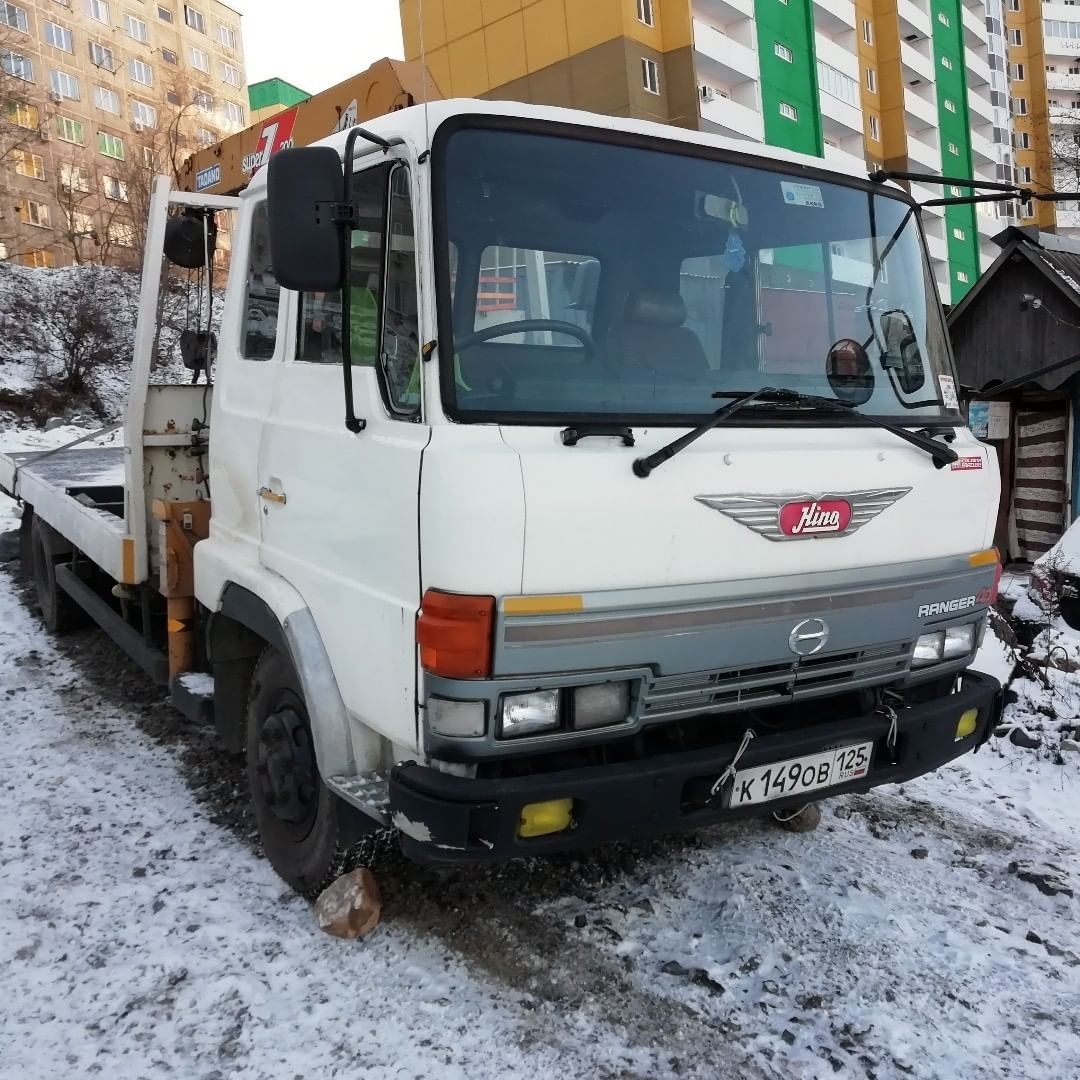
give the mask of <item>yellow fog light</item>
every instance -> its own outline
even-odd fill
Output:
[[[977,727],[979,714],[977,709],[971,709],[964,712],[959,719],[956,730],[955,741],[961,740],[969,736],[974,733]]]
[[[537,837],[559,832],[568,828],[572,821],[572,812],[573,800],[568,798],[526,805],[522,808],[518,828],[518,836],[524,838]]]

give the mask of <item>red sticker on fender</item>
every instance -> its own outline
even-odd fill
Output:
[[[962,471],[983,470],[983,459],[979,456],[962,456],[956,461],[952,463],[950,467],[952,471]]]

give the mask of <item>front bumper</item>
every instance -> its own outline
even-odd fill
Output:
[[[762,804],[730,808],[713,801],[704,806],[705,794],[732,760],[743,731],[730,716],[732,742],[707,750],[670,754],[614,765],[585,767],[504,779],[473,779],[450,775],[410,761],[393,767],[388,788],[393,824],[399,829],[404,854],[418,862],[451,864],[483,862],[546,853],[699,828],[727,819],[759,815],[806,803],[806,795],[778,799]],[[868,790],[881,784],[902,782],[931,771],[984,743],[1002,715],[1002,686],[990,676],[967,671],[958,692],[932,702],[898,711],[898,741],[891,752],[886,745],[890,722],[880,713],[797,731],[761,735],[750,742],[739,763],[740,770],[869,740],[875,743],[870,771],[866,777],[814,793],[815,798]],[[572,827],[556,834],[529,839],[516,836],[521,810],[527,804],[567,798],[574,799]],[[977,729],[964,739],[955,740],[956,726],[962,712],[978,709]]]

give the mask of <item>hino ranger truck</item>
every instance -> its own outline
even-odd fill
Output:
[[[292,887],[312,893],[341,867],[340,854],[373,826],[394,827],[409,858],[438,864],[477,863],[699,828],[745,815],[789,815],[818,798],[908,780],[979,748],[1000,716],[1001,686],[971,668],[1001,571],[991,543],[1000,492],[996,461],[967,428],[917,205],[899,185],[805,156],[658,125],[543,107],[459,99],[403,109],[309,147],[281,150],[237,198],[177,191],[159,179],[152,208],[123,445],[0,455],[0,488],[22,502],[25,554],[46,623],[57,630],[88,613],[192,715],[215,723],[225,751],[245,754],[255,815],[269,861]],[[163,257],[205,274],[223,218],[232,218],[228,286],[205,291],[216,311],[180,337],[193,385],[154,383]]]

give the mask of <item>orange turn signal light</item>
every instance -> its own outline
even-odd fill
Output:
[[[481,678],[490,676],[492,665],[492,648],[495,608],[495,597],[455,594],[432,589],[425,592],[417,624],[417,636],[422,668],[432,674],[450,678]]]
[[[995,567],[995,575],[993,584],[989,591],[988,598],[980,596],[980,602],[985,599],[992,605],[997,601],[1000,582],[1003,570],[999,552],[996,548],[991,548],[969,555],[969,563],[973,568],[992,565]]]

